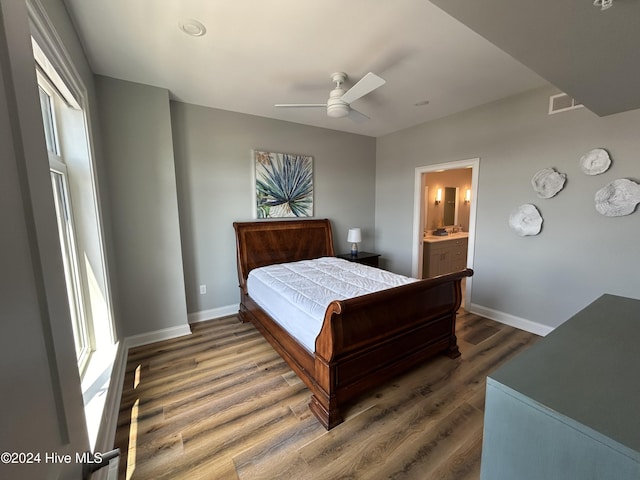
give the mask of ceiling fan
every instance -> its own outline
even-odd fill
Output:
[[[386,81],[373,73],[369,72],[359,81],[355,85],[345,92],[342,85],[347,78],[346,74],[342,72],[338,72],[331,75],[331,79],[336,85],[334,89],[330,92],[330,96],[326,103],[322,104],[276,104],[275,107],[296,108],[314,108],[321,107],[326,108],[328,117],[337,118],[348,117],[357,122],[362,122],[370,119],[366,115],[354,109],[350,106],[351,103],[378,88],[386,83]]]

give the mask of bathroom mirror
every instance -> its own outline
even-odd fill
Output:
[[[457,225],[458,223],[457,207],[458,201],[457,203],[458,187],[444,187],[444,197],[442,202],[443,206],[443,224],[445,227]]]

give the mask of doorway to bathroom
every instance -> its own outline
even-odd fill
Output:
[[[462,242],[448,242],[466,245],[466,260],[459,265],[452,261],[449,268],[458,269],[468,267],[473,269],[473,263],[475,244],[475,233],[479,164],[479,158],[470,159],[417,167],[415,170],[412,275],[416,278],[427,278],[434,275],[434,269],[429,267],[429,258],[425,258],[426,245],[431,246],[435,244],[446,245],[439,241],[458,239]],[[471,305],[472,277],[467,277],[463,285],[463,305]]]

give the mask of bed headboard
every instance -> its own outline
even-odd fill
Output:
[[[236,248],[239,284],[244,288],[248,274],[253,268],[274,264],[304,260],[326,256],[334,256],[331,225],[328,219],[267,221],[253,222],[233,222],[236,235]]]

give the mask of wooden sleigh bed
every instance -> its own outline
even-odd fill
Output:
[[[345,300],[333,301],[326,310],[321,330],[315,341],[315,353],[311,353],[292,337],[251,298],[247,291],[247,278],[252,269],[264,266],[330,256],[334,256],[331,224],[327,219],[250,222],[235,222],[238,273],[241,299],[239,313],[242,322],[251,321],[312,392],[309,408],[327,430],[343,422],[342,407],[351,399],[393,378],[429,358],[443,352],[452,358],[460,356],[455,333],[456,313],[461,303],[461,279],[474,274],[471,269],[416,282]]]

